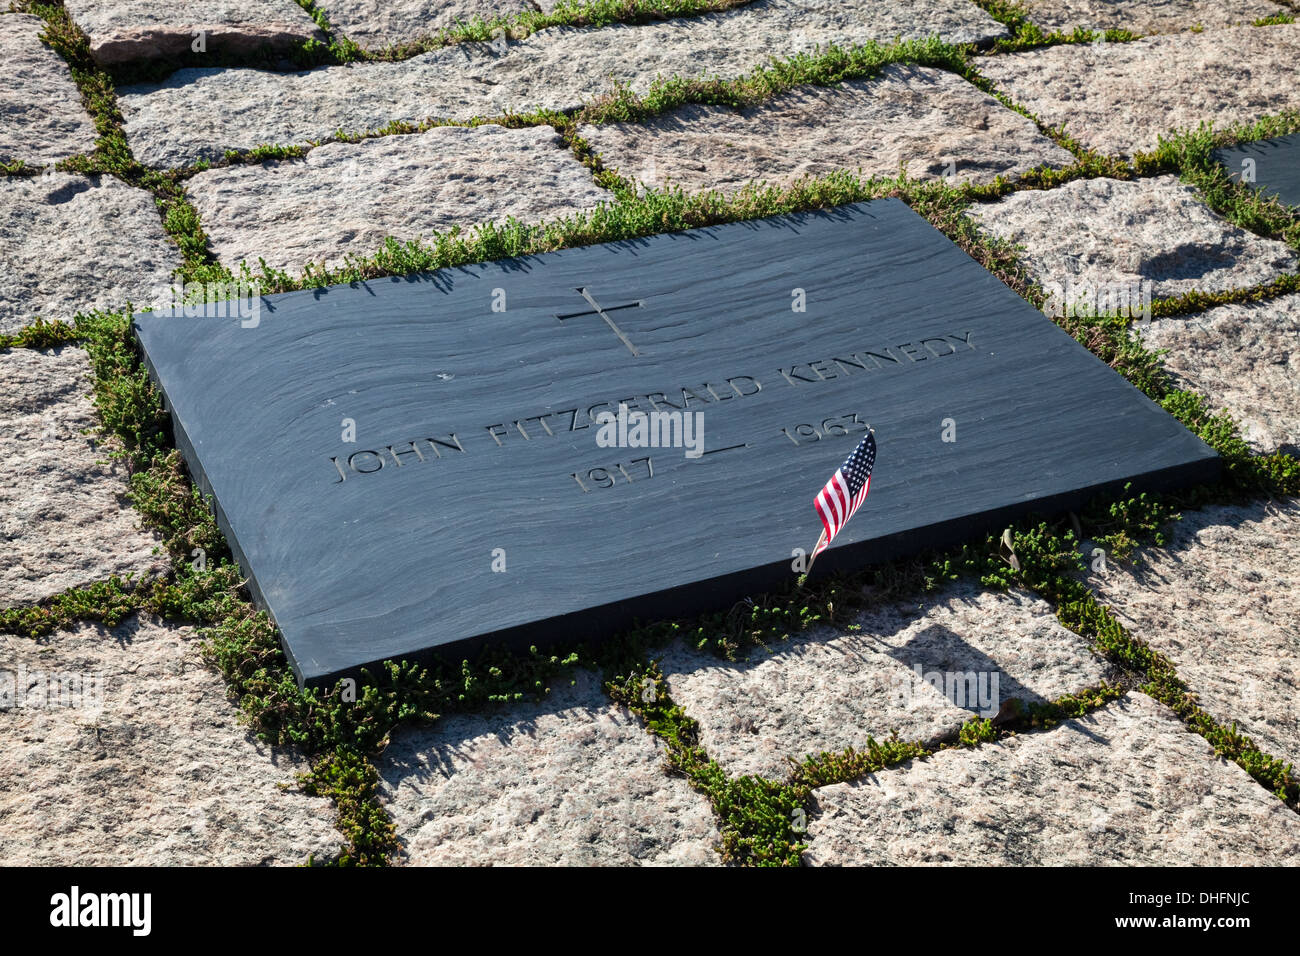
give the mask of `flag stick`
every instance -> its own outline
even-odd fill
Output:
[[[804,573],[805,575],[810,574],[814,562],[818,553],[818,549],[827,535],[824,528],[814,548],[810,558],[808,566]]]

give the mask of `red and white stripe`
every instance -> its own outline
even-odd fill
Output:
[[[824,533],[814,552],[814,557],[830,545],[837,533],[853,515],[865,499],[869,491],[870,475],[857,495],[852,501],[849,497],[849,488],[841,470],[838,469],[815,499],[815,507],[823,523]]]

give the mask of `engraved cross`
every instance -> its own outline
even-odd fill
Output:
[[[581,312],[557,315],[558,319],[563,320],[581,316],[596,315],[600,316],[634,356],[639,356],[639,352],[623,332],[615,323],[608,313],[616,310],[643,307],[643,302],[639,300],[635,302],[602,308],[585,286],[575,290],[592,306],[591,310]]]

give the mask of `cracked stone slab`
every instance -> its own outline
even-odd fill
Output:
[[[401,727],[378,764],[383,800],[396,825],[407,862],[417,865],[706,865],[720,862],[714,847],[719,839],[708,802],[679,775],[667,772],[663,749],[632,714],[608,700],[595,673],[581,671],[540,702],[514,706],[491,714],[445,716],[428,728]]]
[[[248,149],[267,143],[286,145],[320,141],[340,130],[355,132],[378,129],[395,120],[416,122],[430,118],[465,119],[540,109],[571,110],[615,89],[619,81],[643,94],[657,77],[736,78],[768,63],[776,52],[786,56],[833,43],[845,46],[937,35],[950,42],[975,42],[1007,35],[1006,28],[968,0],[930,0],[904,5],[881,0],[762,0],[728,12],[640,25],[613,25],[597,29],[551,28],[498,49],[491,44],[458,44],[396,63],[357,64],[286,74],[246,69],[184,69],[159,84],[122,88],[119,99],[134,155],[147,166],[166,167],[191,164],[201,158],[220,159],[228,149]],[[184,117],[183,135],[178,135],[178,117]]]
[[[498,17],[508,17],[522,12],[553,9],[556,0],[546,0],[540,5],[530,0],[390,0],[329,0],[328,14],[332,27],[364,48],[376,51],[410,42],[477,19],[488,21]]]
[[[140,578],[166,569],[166,556],[153,553],[159,539],[140,528],[139,517],[126,499],[127,483],[124,464],[108,460],[109,450],[84,431],[97,427],[87,354],[79,348],[65,347],[47,352],[21,348],[0,352],[0,608],[33,603],[69,589],[131,572]]]
[[[1136,326],[1144,343],[1150,348],[1167,350],[1162,362],[1181,385],[1205,396],[1214,412],[1230,414],[1242,427],[1242,435],[1255,451],[1266,453],[1281,449],[1300,455],[1300,295],[1292,295],[1258,303],[1221,305],[1200,314],[1141,322]]]
[[[1088,642],[1059,624],[1048,604],[1027,594],[986,592],[965,583],[952,586],[925,605],[889,604],[860,615],[855,629],[836,632],[824,628],[767,648],[754,648],[739,662],[725,662],[677,643],[660,662],[673,700],[701,725],[701,744],[731,775],[752,774],[781,779],[790,771],[788,759],[866,745],[869,736],[882,741],[895,729],[903,740],[930,740],[955,730],[972,716],[993,716],[1004,699],[1043,702],[1114,678],[1113,669],[1090,652]]]
[[[1103,178],[1074,181],[1051,190],[1023,190],[992,203],[971,206],[969,212],[989,233],[1024,247],[1021,259],[1040,283],[1064,303],[1077,304],[1098,293],[1124,288],[1154,298],[1177,296],[1191,291],[1216,292],[1259,285],[1300,267],[1300,258],[1283,242],[1265,239],[1232,225],[1204,204],[1193,190],[1173,176],[1126,181]]]
[[[803,176],[818,176],[843,169],[864,177],[897,175],[903,163],[912,178],[935,178],[955,170],[955,179],[987,183],[999,175],[1015,176],[1039,165],[1068,166],[1075,158],[1039,132],[1033,123],[954,74],[924,67],[892,65],[876,80],[847,82],[835,87],[801,87],[756,107],[739,110],[698,104],[681,108],[643,124],[623,123],[579,127],[582,134],[608,166],[649,188],[678,185],[690,192],[716,188],[731,192],[752,181],[787,185]]]
[[[1264,27],[1240,27],[1148,37],[1128,43],[1070,44],[979,59],[978,70],[1000,89],[1051,127],[1061,125],[1085,147],[1125,157],[1157,147],[1159,134],[1198,127],[1203,121],[1220,128],[1300,106],[1300,85],[1294,82],[1295,64],[1300,55],[1300,23]]]
[[[1214,29],[1252,23],[1256,20],[1287,12],[1284,8],[1266,0],[1235,0],[1230,4],[1224,4],[1218,0],[1031,0],[1027,4],[1029,20],[1046,30],[1059,30],[1068,33],[1079,27],[1094,30],[1125,29],[1138,34],[1170,33],[1199,27]]]
[[[0,17],[0,62],[5,63],[0,75],[0,163],[20,160],[29,165],[48,165],[75,154],[89,152],[94,148],[96,137],[93,122],[83,106],[70,70],[63,58],[39,39],[45,22],[34,15],[13,13]]]
[[[334,809],[329,798],[305,796],[293,786],[296,774],[307,771],[306,762],[289,752],[269,749],[237,724],[237,708],[227,700],[222,679],[199,660],[194,630],[134,617],[113,630],[88,623],[40,641],[0,633],[0,864],[47,866],[297,865],[336,853],[344,841],[334,826]]]
[[[304,159],[222,168],[199,174],[186,185],[210,238],[212,251],[231,268],[246,259],[256,273],[260,256],[272,267],[298,273],[309,262],[342,263],[347,254],[366,256],[377,252],[386,235],[405,241],[424,238],[455,225],[469,227],[511,217],[530,224],[585,210],[610,199],[550,126],[512,129],[490,124],[476,127],[437,127],[419,134],[382,137],[353,144],[333,143],[311,150]]]
[[[1089,583],[1133,633],[1170,658],[1204,709],[1225,725],[1235,722],[1261,749],[1289,763],[1300,765],[1300,501],[1286,499],[1267,503],[1212,507],[1184,514],[1172,528],[1172,540],[1165,548],[1144,550],[1136,567],[1110,563],[1105,574],[1090,574]]]
[[[323,42],[325,38],[308,13],[293,0],[222,0],[218,3],[178,3],[161,0],[66,0],[64,5],[74,21],[89,36],[91,53],[100,64],[108,66],[136,60],[160,60],[200,52],[244,56],[265,49],[282,52],[311,38]],[[201,41],[206,49],[195,49],[194,44]]]
[[[148,191],[133,188],[110,176],[86,177],[50,171],[38,177],[0,179],[0,332],[13,332],[37,318],[70,320],[78,311],[123,308],[129,299],[137,304],[159,301],[171,285],[172,272],[183,264],[180,253],[164,234],[155,201]]]
[[[1235,765],[1216,756],[1206,740],[1187,730],[1169,709],[1137,692],[1081,718],[1070,720],[1049,731],[1020,735],[971,749],[951,749],[852,782],[817,789],[804,862],[822,865],[1125,865],[1132,866],[1205,865],[1226,866],[1300,864],[1300,817]]]

